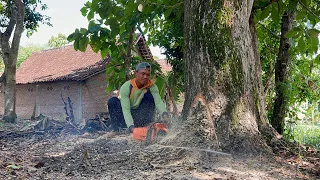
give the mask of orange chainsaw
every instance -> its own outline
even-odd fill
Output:
[[[146,141],[147,146],[149,144],[156,139],[158,135],[165,135],[169,132],[168,131],[166,123],[159,121],[161,122],[154,122],[144,127],[137,127],[133,129],[133,138],[136,140]]]

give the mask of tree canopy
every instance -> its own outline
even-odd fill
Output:
[[[49,39],[48,44],[47,42],[49,48],[54,48],[61,47],[69,43],[67,39],[67,36],[61,33],[60,32],[57,36],[53,36]]]

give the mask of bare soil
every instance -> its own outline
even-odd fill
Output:
[[[109,133],[102,133],[75,135],[63,131],[58,134],[47,134],[41,135],[35,134],[24,137],[5,137],[0,140],[0,179],[84,179],[117,179],[121,180],[130,179],[178,179],[189,180],[193,179],[200,180],[227,179],[231,180],[236,179],[320,179],[320,163],[317,152],[313,151],[308,156],[302,157],[293,154],[283,152],[275,154],[252,156],[243,154],[237,155],[220,154],[202,147],[179,147],[181,144],[167,146],[165,138],[147,146],[142,142],[134,141],[130,135],[113,135]],[[16,131],[22,127],[24,122],[21,121],[14,125],[6,124],[0,130],[1,135],[10,131]],[[169,138],[176,137],[174,132],[167,137]]]

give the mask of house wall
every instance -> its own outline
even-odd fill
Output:
[[[83,104],[82,102],[83,114],[82,112],[83,118],[87,119],[95,116],[95,114],[103,112],[107,112],[107,102],[110,97],[111,97],[111,93],[106,93],[105,89],[106,89],[107,86],[106,81],[106,75],[105,73],[101,73],[99,74],[87,79],[82,86],[82,98]]]
[[[61,81],[45,83],[17,85],[16,108],[16,111],[18,118],[26,119],[30,119],[34,108],[36,105],[36,115],[37,117],[40,113],[46,116],[50,116],[59,119],[64,119],[65,115],[64,104],[61,98],[61,93],[66,103],[69,96],[71,98],[75,119],[78,121],[82,119],[94,118],[96,113],[107,112],[107,101],[110,95],[105,92],[106,86],[105,81],[106,77],[104,72],[89,78],[85,81],[80,82],[74,81]],[[0,99],[0,113],[3,114],[4,110],[4,95],[2,89]]]
[[[33,112],[34,107],[36,106],[36,115],[37,117],[40,113],[46,116],[50,116],[56,118],[64,118],[65,116],[64,104],[62,100],[61,95],[66,103],[69,96],[72,102],[75,116],[76,120],[77,118],[76,113],[78,110],[76,105],[79,104],[78,89],[78,83],[70,81],[59,81],[57,82],[44,83],[21,85],[17,85],[16,110],[18,118],[26,119],[30,119]]]

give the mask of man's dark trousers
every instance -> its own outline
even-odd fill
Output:
[[[150,91],[150,89],[144,96],[138,108],[136,109],[131,109],[131,114],[133,118],[135,128],[136,127],[142,127],[147,125],[153,121],[155,109],[155,104],[154,99]],[[112,127],[114,131],[118,131],[124,128],[127,128],[124,118],[120,101],[117,97],[113,97],[108,100],[108,109],[111,121]]]

